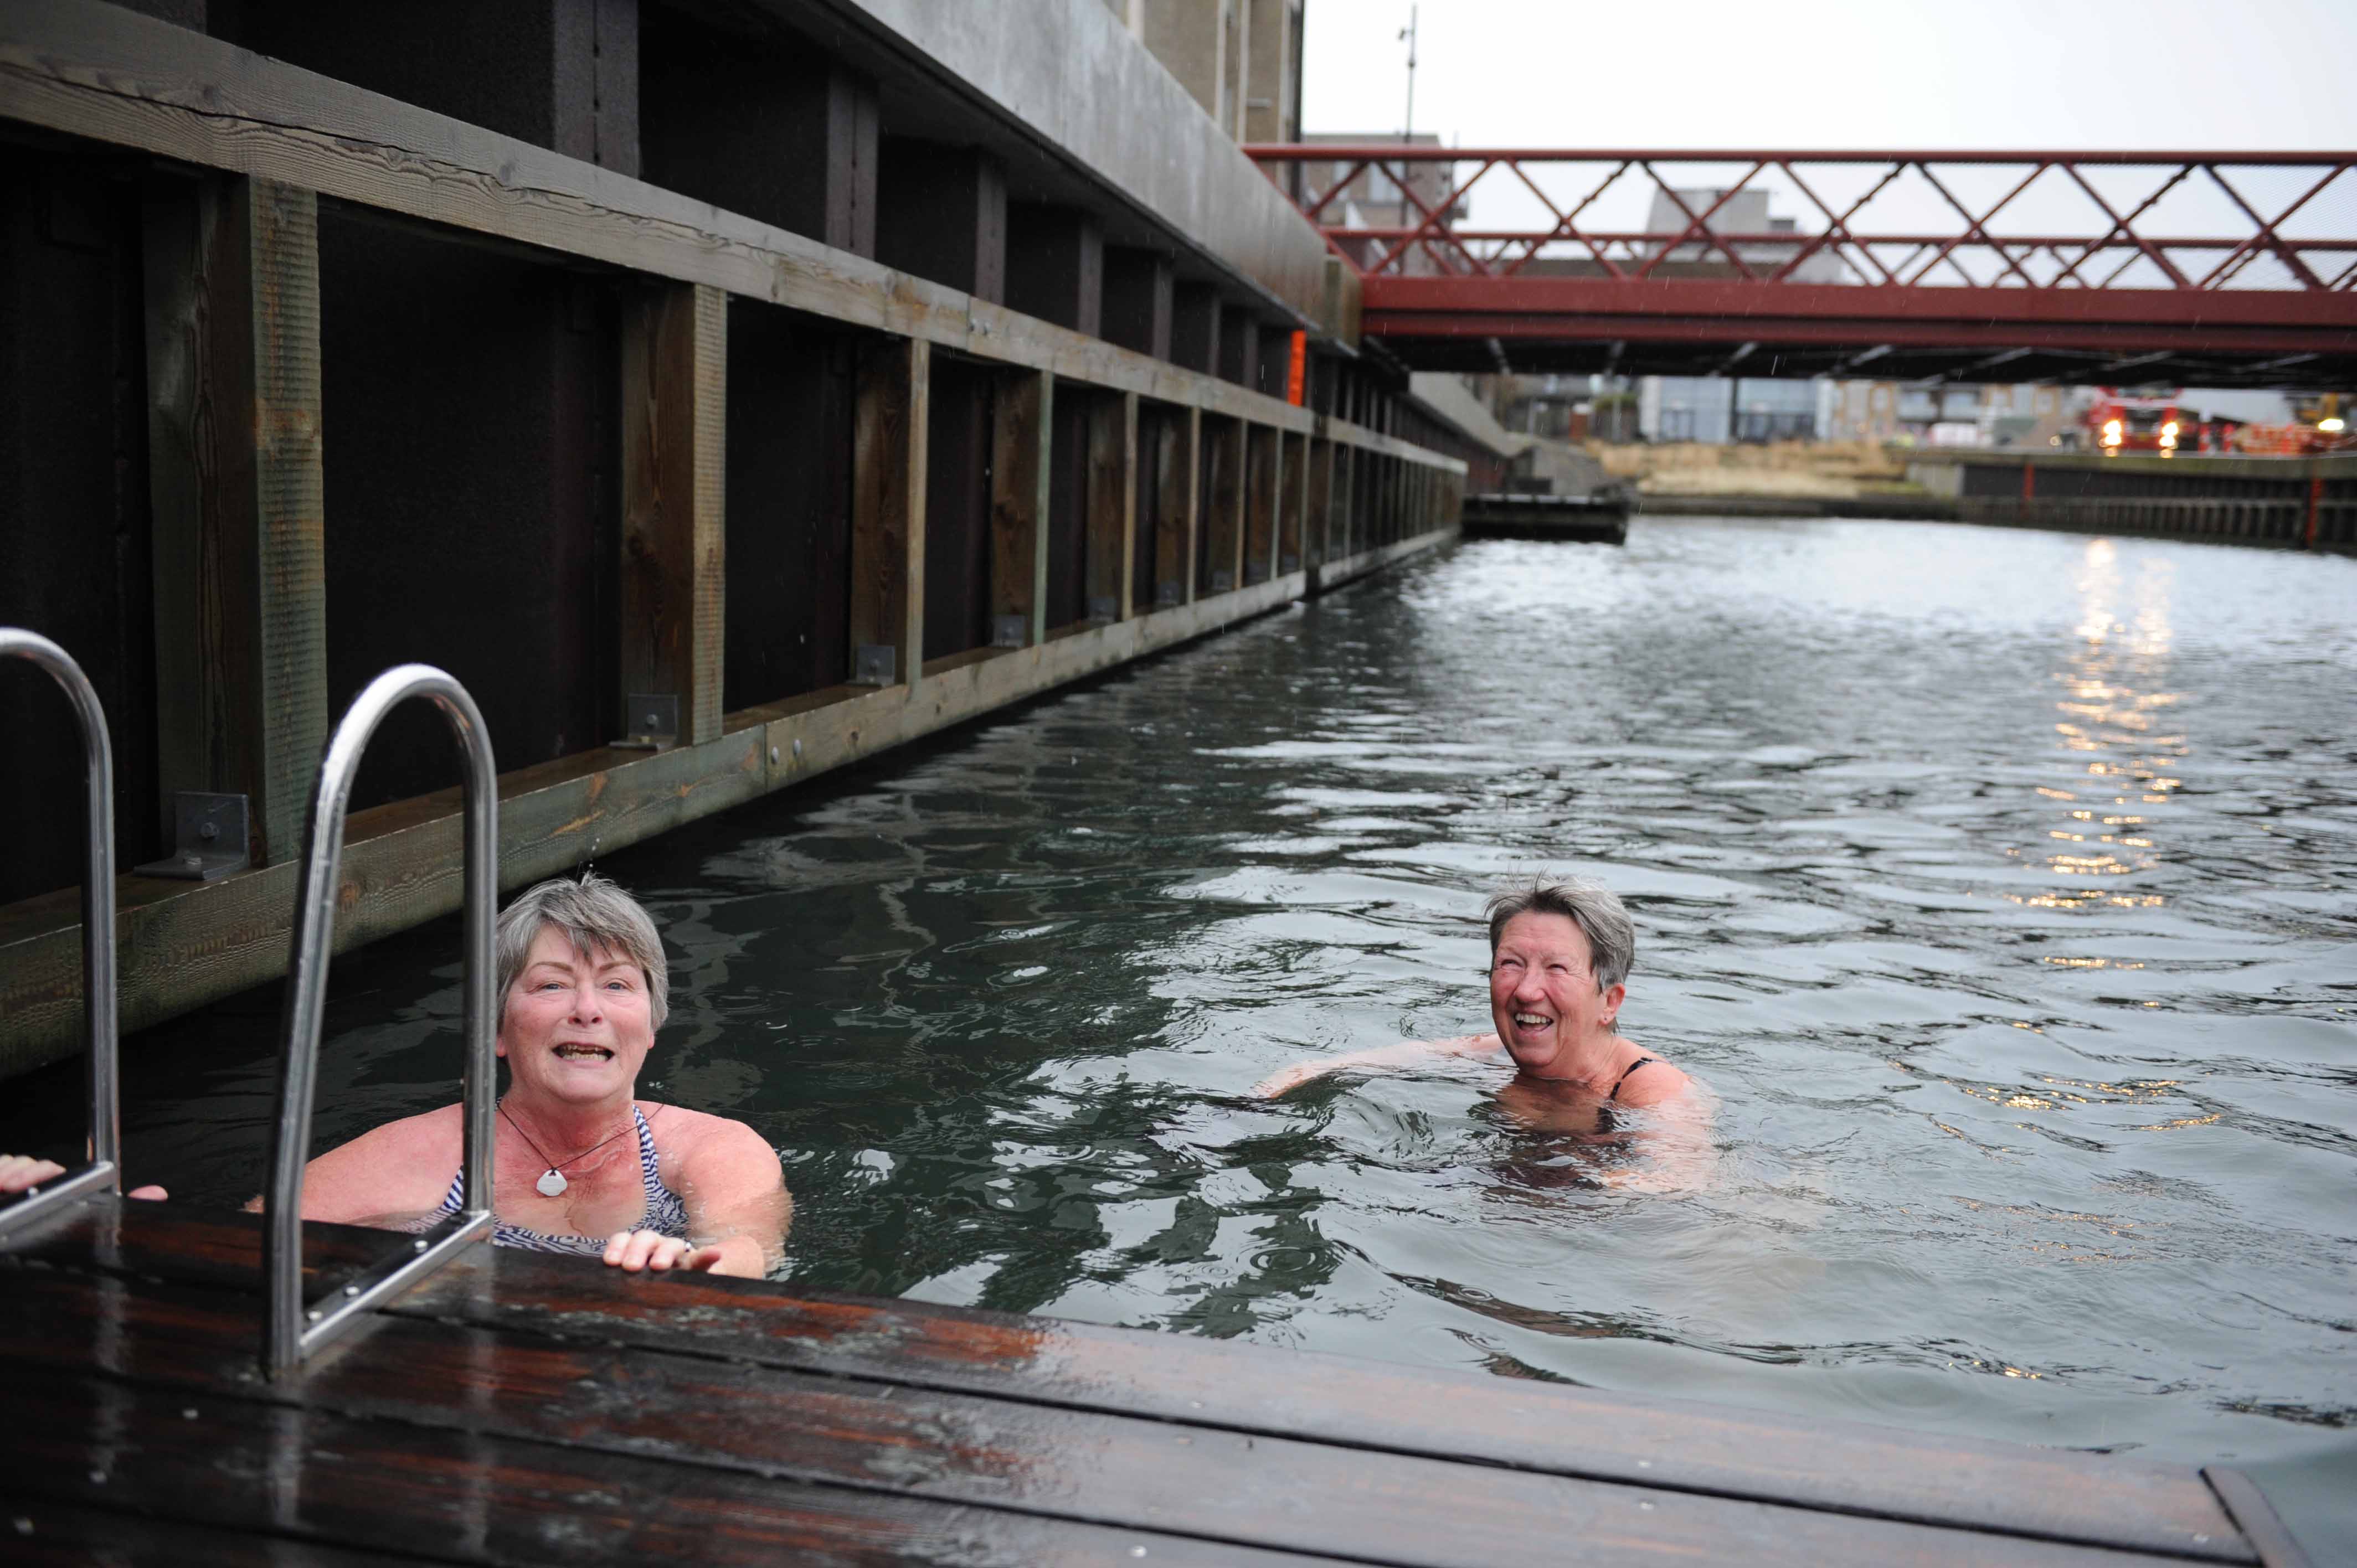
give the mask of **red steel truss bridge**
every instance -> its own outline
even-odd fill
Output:
[[[1361,333],[1413,369],[1786,376],[2345,389],[2357,385],[2357,153],[1728,151],[1466,149],[1415,142],[1252,145],[1243,149],[1302,209],[1362,283]]]

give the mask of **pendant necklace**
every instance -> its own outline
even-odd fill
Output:
[[[608,1137],[562,1162],[551,1162],[546,1170],[535,1182],[535,1189],[546,1197],[559,1197],[568,1189],[570,1184],[558,1167],[562,1165],[574,1163],[615,1141],[631,1130],[635,1122],[635,1115],[632,1122]],[[545,1161],[547,1156],[504,1109],[503,1101],[499,1108],[500,1115],[524,1140],[536,1155]]]

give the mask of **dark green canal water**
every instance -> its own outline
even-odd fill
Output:
[[[648,1093],[744,1118],[779,1145],[801,1207],[786,1274],[795,1284],[1033,1311],[1369,1357],[2188,1459],[2281,1453],[2357,1422],[2357,562],[2229,548],[1900,523],[1641,520],[1625,549],[1475,543],[907,755],[603,861],[653,908],[675,954],[673,1017],[650,1063]],[[1301,1056],[1487,1026],[1479,907],[1497,883],[1541,868],[1602,877],[1632,904],[1641,937],[1623,1029],[1707,1080],[1719,1097],[1716,1176],[1676,1197],[1609,1189],[1499,1111],[1496,1069],[1475,1065],[1323,1086],[1275,1106],[1243,1097],[1261,1076]],[[260,993],[129,1042],[124,1072],[132,1171],[195,1203],[242,1201],[262,1180],[277,999]],[[457,1069],[455,925],[446,921],[338,965],[320,1101],[319,1146],[449,1098]],[[70,1069],[13,1086],[0,1147],[80,1124]]]

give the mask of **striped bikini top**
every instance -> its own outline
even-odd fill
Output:
[[[634,1102],[633,1106],[646,1205],[644,1216],[633,1227],[684,1240],[688,1237],[688,1216],[683,1200],[662,1184],[650,1122]],[[492,1237],[494,1244],[535,1251],[596,1257],[603,1255],[609,1238],[542,1232],[499,1220]],[[464,1169],[455,1175],[438,1213],[457,1214],[464,1206]]]

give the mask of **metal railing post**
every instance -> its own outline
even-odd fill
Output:
[[[111,750],[104,714],[93,688],[74,660],[52,640],[22,628],[0,628],[0,657],[22,658],[43,669],[63,688],[76,713],[84,749],[86,850],[81,894],[82,992],[86,1023],[90,1112],[86,1165],[51,1182],[29,1189],[0,1210],[0,1236],[92,1193],[117,1193],[121,1191],[113,812]]]
[[[285,1050],[264,1222],[264,1252],[267,1309],[263,1365],[273,1379],[296,1371],[310,1355],[361,1321],[369,1310],[433,1273],[492,1230],[490,1165],[495,1117],[497,1013],[492,944],[498,886],[497,775],[488,735],[477,705],[459,682],[436,668],[414,663],[386,671],[357,696],[329,741],[311,800],[289,964],[285,1020]],[[463,1207],[396,1254],[331,1291],[317,1306],[307,1306],[302,1294],[302,1206],[325,997],[339,888],[339,864],[351,789],[365,748],[387,712],[416,695],[430,698],[447,718],[464,757]]]

